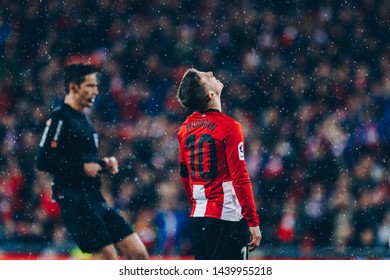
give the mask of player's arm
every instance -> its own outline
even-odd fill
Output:
[[[54,175],[59,172],[62,159],[61,158],[61,152],[58,146],[59,140],[60,135],[64,128],[64,119],[55,114],[53,114],[47,121],[39,143],[38,151],[36,157],[36,167],[38,170],[48,172]]]
[[[260,223],[256,210],[253,194],[252,185],[251,185],[244,158],[244,139],[241,126],[237,123],[229,127],[228,135],[226,139],[226,157],[228,162],[228,166],[233,182],[233,186],[242,210],[243,217],[247,220],[249,228],[250,238],[248,245],[249,247],[249,251],[252,251],[259,246],[262,238],[259,225]]]
[[[178,137],[179,145],[179,160],[180,176],[188,201],[190,202],[192,198],[190,189],[190,185],[189,172],[188,167],[185,160],[184,149],[184,148],[181,143],[180,136]]]
[[[229,171],[233,182],[233,186],[242,209],[242,215],[247,220],[250,227],[254,227],[259,226],[260,223],[256,211],[252,187],[244,158],[244,139],[242,129],[239,123],[236,122],[230,126],[225,140],[226,150],[226,155]]]
[[[84,173],[84,162],[81,157],[79,158],[69,158],[69,151],[72,147],[73,144],[69,142],[70,137],[67,134],[67,123],[61,115],[57,114],[52,114],[50,118],[46,123],[46,126],[41,137],[36,158],[36,166],[38,170],[45,171],[57,176],[78,176]]]
[[[259,247],[262,237],[262,236],[259,225],[254,227],[249,227],[250,237],[249,243],[247,244],[249,248],[249,251],[252,251],[258,247]]]

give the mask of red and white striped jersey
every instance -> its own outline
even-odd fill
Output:
[[[260,222],[256,210],[251,183],[246,168],[244,157],[244,138],[241,126],[238,122],[217,110],[211,110],[202,113],[195,112],[187,118],[181,127],[178,135],[180,154],[180,172],[185,191],[191,205],[191,217],[209,217],[229,221],[238,221],[243,217],[247,220],[249,226],[258,226]]]

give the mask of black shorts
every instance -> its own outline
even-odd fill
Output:
[[[192,240],[192,249],[195,259],[200,260],[242,260],[248,259],[248,248],[247,244],[249,243],[249,229],[245,218],[238,222],[233,222],[210,218],[195,217],[191,218]]]
[[[76,243],[83,252],[90,253],[94,253],[99,251],[107,245],[116,243],[134,232],[130,225],[114,210],[108,206],[100,194],[96,195],[76,194],[70,192],[64,193],[63,197],[57,199],[60,208],[62,220],[64,225]]]

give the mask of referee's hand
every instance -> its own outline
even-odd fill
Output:
[[[258,247],[259,247],[262,237],[262,235],[260,231],[260,229],[257,225],[257,227],[249,227],[250,237],[250,242],[248,243],[249,249],[249,251],[253,251],[254,250]]]
[[[104,163],[105,161],[106,167],[108,172],[112,174],[117,174],[119,171],[117,159],[115,157],[111,156],[112,157],[107,157],[103,158]]]
[[[99,164],[95,163],[91,162],[93,163],[85,163],[84,166],[84,173],[89,177],[95,178],[99,173],[102,169],[102,168]]]

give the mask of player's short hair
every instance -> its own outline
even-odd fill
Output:
[[[192,68],[186,71],[181,81],[177,92],[177,96],[180,103],[185,107],[193,111],[203,111],[207,110],[209,100],[207,95],[207,91],[201,81],[201,77],[197,73],[196,69]]]
[[[69,84],[72,83],[79,85],[84,82],[85,78],[85,76],[90,74],[97,73],[98,71],[96,67],[94,65],[88,64],[76,63],[78,64],[72,64],[64,68],[63,79],[64,81],[65,91],[67,95],[69,91]]]

